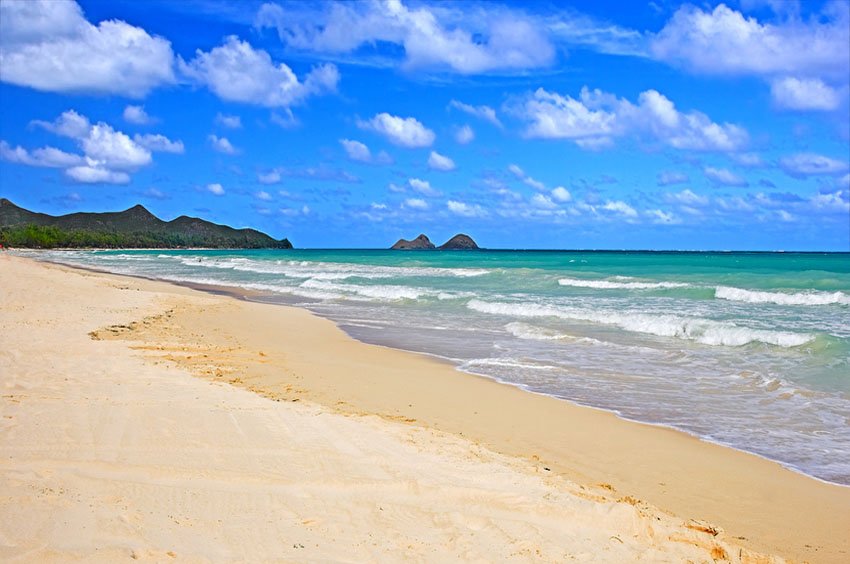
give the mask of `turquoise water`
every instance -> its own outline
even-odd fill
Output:
[[[169,280],[236,286],[255,291],[266,301],[301,305],[333,320],[357,339],[442,356],[456,363],[460,369],[575,402],[611,410],[626,418],[673,427],[706,439],[770,458],[799,471],[835,483],[850,484],[850,254],[592,252],[516,251],[426,252],[296,250],[292,251],[70,251],[42,253],[46,259]]]

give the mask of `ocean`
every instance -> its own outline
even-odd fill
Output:
[[[151,251],[59,251],[38,253],[47,260],[160,279],[238,287],[253,291],[261,301],[303,306],[335,322],[355,339],[446,358],[463,370],[554,397],[615,412],[623,418],[675,428],[707,440],[766,457],[795,470],[826,481],[850,485],[850,255],[809,253],[524,251],[411,252],[366,250]]]

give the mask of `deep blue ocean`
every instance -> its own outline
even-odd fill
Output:
[[[446,357],[464,370],[574,402],[614,411],[625,418],[673,427],[702,438],[768,457],[796,470],[824,480],[850,485],[850,254],[509,251],[410,252],[365,250],[255,251],[60,251],[39,253],[42,259],[167,280],[241,287],[257,293],[259,300],[300,305],[331,319],[358,340]]]

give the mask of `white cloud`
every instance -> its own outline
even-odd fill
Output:
[[[659,209],[655,209],[653,210],[647,210],[645,213],[653,219],[653,223],[658,224],[669,225],[676,224],[681,222],[673,213],[669,212],[665,212]]]
[[[430,182],[416,178],[410,178],[408,183],[412,189],[426,196],[433,197],[441,195],[441,193],[437,190],[431,186]]]
[[[0,141],[0,159],[15,163],[29,166],[55,168],[65,168],[81,164],[84,160],[83,156],[68,153],[52,147],[44,147],[30,152],[19,146],[13,148],[5,141]]]
[[[507,169],[517,178],[527,185],[537,190],[543,191],[547,188],[543,183],[526,174],[522,168],[515,164],[510,164]]]
[[[638,215],[637,211],[632,207],[623,201],[607,201],[602,208],[609,211],[617,213],[629,218],[636,218]]]
[[[837,185],[842,186],[846,188],[850,188],[850,173],[846,174],[837,181]]]
[[[109,20],[93,25],[86,20],[78,3],[68,0],[29,0],[23,1],[0,2],[0,81],[50,92],[88,92],[102,94],[113,94],[139,98],[158,86],[174,82],[173,62],[174,58],[170,42],[160,37],[151,36],[144,30],[119,20]]]
[[[208,139],[215,151],[230,155],[234,155],[238,153],[238,151],[227,138],[218,136],[213,134],[209,134]]]
[[[276,64],[265,50],[254,50],[249,44],[234,36],[228,36],[223,45],[206,52],[197,49],[195,58],[187,63],[181,57],[177,63],[181,72],[196,83],[206,86],[223,100],[253,104],[268,107],[286,107],[301,102],[310,96],[335,91],[339,78],[339,72],[333,64],[326,64],[316,67],[301,81],[289,67],[282,63]]]
[[[107,169],[130,170],[136,169],[151,163],[152,159],[150,151],[135,142],[122,132],[116,131],[109,125],[101,122],[92,127],[87,137],[81,139],[81,145],[88,159]]]
[[[748,181],[742,177],[734,173],[727,169],[711,167],[705,167],[703,171],[705,176],[714,183],[728,186],[745,187],[749,185]]]
[[[536,194],[531,198],[531,202],[534,206],[545,209],[553,209],[558,207],[556,203],[552,201],[550,197],[543,194]]]
[[[127,105],[123,112],[123,119],[129,123],[140,125],[144,125],[152,123],[153,119],[147,114],[143,106],[135,105]]]
[[[474,140],[475,136],[474,130],[468,125],[461,126],[463,127],[458,128],[455,134],[455,140],[460,144],[467,144]]]
[[[425,210],[428,209],[428,204],[422,199],[414,198],[410,198],[405,200],[404,205],[409,208],[421,210]]]
[[[450,171],[455,170],[456,166],[454,162],[451,158],[440,154],[435,151],[431,151],[427,163],[430,169],[441,171]]]
[[[791,19],[779,24],[761,23],[753,17],[747,17],[721,3],[710,12],[691,5],[682,6],[651,41],[651,51],[656,58],[684,66],[694,71],[713,74],[796,75],[828,75],[846,78],[850,63],[848,9],[846,3],[834,3],[819,17],[813,17],[807,21]]]
[[[89,119],[73,110],[64,111],[54,122],[46,122],[38,120],[33,121],[32,124],[39,126],[55,134],[77,139],[81,138],[87,135],[92,127]]]
[[[333,3],[320,10],[301,10],[298,4],[284,8],[275,4],[264,4],[256,16],[257,27],[275,27],[282,41],[291,48],[329,54],[347,54],[382,43],[396,44],[404,51],[402,66],[408,70],[424,68],[470,74],[498,71],[514,71],[547,66],[555,60],[556,52],[540,22],[519,12],[502,9],[480,9],[472,16],[469,9],[455,9],[447,4],[439,6],[419,5],[410,9],[400,1],[385,2],[361,2]]]
[[[707,197],[701,196],[688,189],[686,189],[677,193],[665,193],[664,198],[667,202],[691,206],[703,206],[708,204],[709,200]]]
[[[447,200],[447,208],[450,212],[463,217],[485,217],[488,213],[479,205],[471,205],[463,202],[452,200]]]
[[[346,139],[340,139],[340,142],[350,159],[354,161],[372,164],[382,165],[393,164],[393,159],[389,154],[384,151],[380,151],[377,155],[373,155],[367,145],[359,141]]]
[[[182,141],[173,141],[160,134],[135,135],[134,139],[103,122],[92,125],[88,118],[69,109],[52,122],[36,121],[32,123],[56,134],[72,138],[83,152],[82,156],[69,154],[54,148],[46,147],[29,153],[20,147],[14,150],[7,148],[4,152],[4,158],[32,166],[52,166],[66,169],[66,175],[74,181],[86,183],[106,183],[123,184],[130,181],[129,173],[150,164],[152,160],[152,151],[161,152],[182,153],[184,149]]]
[[[792,77],[779,78],[771,82],[771,95],[776,105],[781,108],[796,110],[812,110],[829,111],[837,109],[841,103],[841,96],[837,90],[827,85],[821,79],[800,79]]]
[[[687,174],[671,171],[663,171],[657,174],[657,182],[658,186],[666,186],[688,182],[689,178]]]
[[[377,211],[389,209],[387,205],[383,203],[379,203],[373,202],[369,205],[371,209]]]
[[[848,162],[830,158],[822,155],[811,153],[798,153],[793,155],[781,158],[779,162],[780,167],[789,175],[795,177],[804,177],[816,175],[838,175],[848,170]]]
[[[215,118],[215,123],[224,127],[231,129],[238,129],[242,128],[242,124],[240,116],[232,115],[226,115],[218,112]]]
[[[220,183],[211,183],[206,186],[207,191],[217,196],[221,196],[225,194],[225,190]]]
[[[372,159],[372,157],[370,150],[364,143],[354,140],[344,139],[340,139],[340,142],[350,159],[356,161],[370,163]]]
[[[512,112],[529,123],[524,134],[530,138],[570,139],[583,148],[598,149],[612,146],[614,138],[629,135],[647,138],[680,149],[730,151],[739,149],[747,143],[748,135],[742,127],[729,123],[719,124],[711,121],[706,115],[696,111],[686,113],[678,111],[670,100],[655,90],[648,90],[641,93],[636,104],[599,90],[592,91],[584,87],[578,99],[549,92],[541,88],[512,107]]]
[[[81,183],[97,183],[120,184],[127,184],[130,180],[130,176],[125,172],[110,170],[96,166],[76,166],[66,170],[65,174],[74,180]]]
[[[494,109],[486,105],[475,106],[455,100],[451,100],[449,104],[449,108],[454,108],[473,116],[489,122],[497,127],[502,128],[503,126]]]
[[[409,148],[419,148],[431,146],[436,137],[433,131],[429,129],[416,119],[412,117],[403,118],[383,112],[375,115],[370,121],[358,121],[358,126],[362,129],[372,130],[384,136],[393,144]]]
[[[254,194],[256,198],[262,201],[271,201],[273,198],[268,192],[261,190],[259,191],[258,191]]]
[[[571,201],[572,197],[570,193],[567,189],[562,186],[558,186],[551,191],[551,195],[553,199],[559,202],[567,202]]]
[[[281,175],[279,171],[275,170],[272,170],[265,173],[258,173],[258,182],[265,184],[275,184],[281,182]]]
[[[182,141],[172,141],[166,137],[160,134],[148,134],[142,135],[136,134],[133,139],[137,144],[151,151],[172,153],[181,155],[184,151],[184,145]]]

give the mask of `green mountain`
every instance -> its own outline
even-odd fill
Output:
[[[53,216],[24,209],[4,198],[0,198],[0,244],[10,247],[47,248],[175,248],[192,247],[215,248],[267,248],[290,249],[293,245],[286,239],[278,240],[253,229],[236,229],[197,218],[182,216],[168,222],[159,219],[140,204],[120,212],[92,213],[82,212],[59,216]]]

